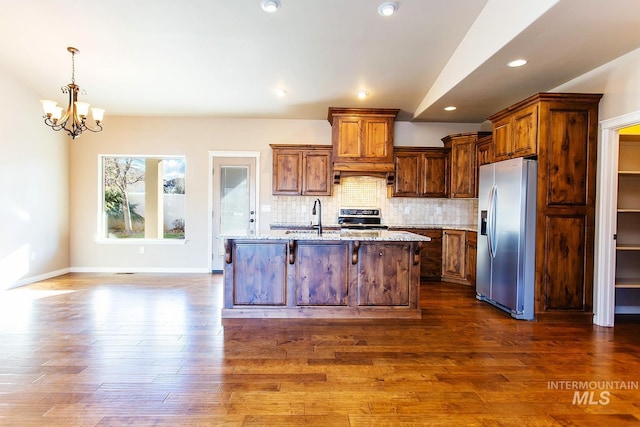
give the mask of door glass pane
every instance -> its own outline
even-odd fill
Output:
[[[249,233],[249,213],[250,209],[249,200],[249,168],[245,166],[221,166],[221,186],[220,190],[221,198],[221,220],[220,235],[230,235],[247,236]]]

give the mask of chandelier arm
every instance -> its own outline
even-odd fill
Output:
[[[72,57],[71,83],[62,87],[62,93],[68,93],[69,104],[66,110],[59,119],[55,119],[48,107],[45,107],[44,123],[56,131],[64,130],[74,139],[82,134],[86,130],[96,133],[103,130],[102,120],[95,120],[95,127],[90,127],[85,123],[88,114],[81,116],[78,113],[78,95],[80,88],[75,83],[75,55],[80,52],[75,47],[68,47],[67,50],[71,53]],[[97,116],[101,118],[105,110],[100,110],[103,112]],[[88,109],[88,105],[83,102],[85,108]]]

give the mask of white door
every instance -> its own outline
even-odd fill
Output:
[[[222,272],[224,264],[224,235],[243,236],[255,235],[257,222],[256,197],[256,157],[213,157],[213,173],[212,218],[213,222],[212,251],[212,272]]]

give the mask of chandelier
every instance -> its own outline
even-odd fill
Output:
[[[104,114],[104,109],[96,108],[91,108],[92,115],[96,126],[95,128],[90,127],[85,123],[89,109],[88,103],[78,101],[78,94],[81,90],[75,83],[75,55],[79,53],[79,50],[73,47],[66,48],[72,54],[72,70],[71,83],[61,88],[62,92],[69,95],[69,105],[63,114],[63,108],[57,105],[56,101],[46,100],[41,100],[45,114],[44,117],[44,123],[56,131],[64,130],[74,139],[79,136],[86,130],[93,132],[99,132],[103,130],[102,122]]]

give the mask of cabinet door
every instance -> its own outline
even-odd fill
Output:
[[[443,259],[442,266],[442,275],[445,280],[449,277],[456,279],[465,279],[465,263],[466,241],[465,231],[457,230],[444,230],[442,240],[443,247],[442,254]]]
[[[392,156],[393,142],[389,140],[391,133],[390,128],[393,122],[392,120],[385,118],[366,118],[362,120],[362,130],[361,141],[363,146],[361,151],[367,159],[367,161],[392,161]]]
[[[421,252],[421,264],[420,275],[421,279],[431,281],[440,281],[442,268],[442,230],[438,229],[421,229],[417,230],[406,230],[408,231],[425,236],[430,237],[431,241],[427,242],[423,242],[423,246]]]
[[[296,305],[347,305],[348,299],[348,275],[351,258],[348,243],[331,244],[327,243],[323,244],[298,242],[296,248],[295,265]]]
[[[316,196],[319,195],[331,195],[331,180],[330,176],[331,166],[331,151],[308,151],[303,153],[302,180],[302,195]]]
[[[477,232],[467,232],[466,235],[466,277],[469,282],[474,287],[476,283],[477,253]]]
[[[475,177],[476,173],[475,142],[474,138],[468,137],[454,140],[451,147],[451,169],[453,173],[451,175],[451,197],[456,198],[472,198],[476,197]]]
[[[386,242],[384,243],[363,243],[359,250],[358,275],[358,305],[367,305],[405,306],[409,305],[409,292],[411,275],[412,257],[411,247],[409,243]]]
[[[337,141],[337,145],[334,149],[335,160],[354,160],[362,157],[361,142],[360,143],[361,133],[361,119],[354,117],[340,117],[336,119],[332,129],[334,141]]]
[[[478,167],[482,165],[489,164],[493,162],[493,150],[494,146],[492,137],[485,137],[478,141],[476,150],[477,154],[477,161]]]
[[[422,195],[422,187],[423,177],[422,168],[423,156],[419,153],[396,153],[394,156],[395,172],[395,179],[393,191],[393,196],[418,197]]]
[[[509,159],[512,153],[513,147],[513,138],[512,117],[508,116],[499,121],[495,122],[493,126],[494,154],[494,161],[499,161]]]
[[[233,263],[233,305],[284,305],[286,301],[286,277],[287,247],[285,243],[267,243],[259,244],[251,242],[246,244],[240,243],[234,244],[232,255]],[[254,272],[251,274],[242,273],[248,271]]]
[[[512,149],[513,157],[522,157],[536,154],[537,150],[538,105],[534,105],[523,109],[513,115],[513,147]]]
[[[273,149],[273,171],[272,194],[277,195],[300,195],[302,192],[302,181],[301,177],[302,169],[302,152],[298,150],[277,150]]]
[[[429,197],[443,198],[448,197],[449,168],[448,155],[444,150],[426,152],[423,156],[423,182],[424,187],[422,192],[424,196]]]

